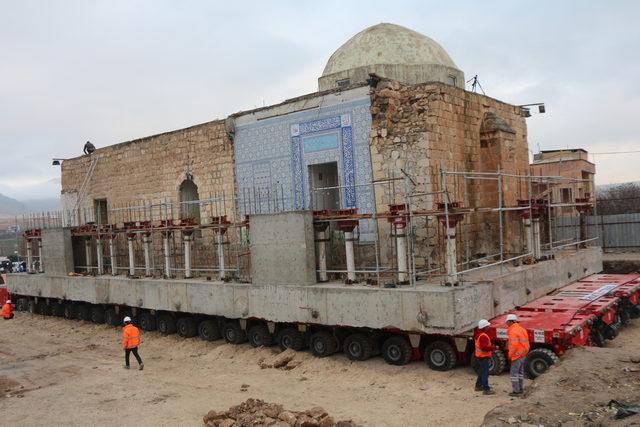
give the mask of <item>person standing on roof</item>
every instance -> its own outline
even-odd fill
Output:
[[[483,395],[492,395],[496,393],[490,388],[488,380],[490,363],[493,353],[496,348],[491,342],[486,330],[490,325],[490,322],[485,319],[481,319],[478,323],[479,332],[475,340],[475,357],[478,368],[478,375],[475,387],[475,391],[483,391]]]
[[[8,320],[13,318],[14,317],[13,308],[14,308],[12,302],[11,304],[11,300],[6,300],[5,304],[2,307],[2,311],[1,309],[0,315],[4,320]]]
[[[141,358],[138,353],[138,347],[141,342],[140,330],[131,323],[132,319],[128,316],[123,319],[124,324],[122,336],[122,344],[125,351],[125,369],[130,369],[130,353],[133,353],[139,365],[139,370],[143,370],[144,366]]]
[[[509,314],[506,320],[508,327],[507,331],[508,343],[508,355],[510,362],[510,374],[512,386],[512,392],[508,395],[513,396],[521,396],[524,392],[524,364],[525,358],[528,353],[530,348],[528,332],[517,321],[517,316],[514,314]]]
[[[84,146],[83,152],[88,155],[93,153],[95,150],[95,146],[89,141],[87,141]]]

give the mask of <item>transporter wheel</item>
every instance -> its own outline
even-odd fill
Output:
[[[627,325],[629,322],[631,318],[630,308],[629,308],[625,306],[620,310],[619,315],[620,321],[623,325]]]
[[[489,375],[499,375],[505,371],[507,364],[507,360],[505,355],[503,351],[495,349],[490,360],[489,369]],[[471,365],[476,373],[478,372],[478,367],[477,360],[473,354],[471,360]]]
[[[524,369],[526,376],[530,379],[534,379],[536,378],[548,370],[551,365],[557,364],[559,360],[556,354],[551,350],[544,348],[537,348],[530,351],[527,355],[524,362]]]
[[[291,348],[292,350],[299,351],[305,347],[305,343],[304,334],[296,329],[292,327],[288,327],[281,330],[277,335],[276,340],[281,350],[285,350]]]
[[[74,304],[72,303],[66,303],[64,306],[64,310],[63,315],[65,319],[72,319],[76,318],[76,308]]]
[[[118,321],[118,316],[117,314],[113,308],[108,308],[110,309],[105,310],[104,319],[106,324],[112,326],[117,326],[119,322]]]
[[[91,307],[86,304],[82,304],[77,307],[77,319],[85,321],[90,321],[91,319]]]
[[[47,302],[47,301],[43,299],[38,302],[37,307],[37,313],[43,315],[51,315],[51,307]]]
[[[605,325],[604,330],[604,335],[607,340],[611,340],[615,339],[618,335],[618,331],[617,328],[616,328],[611,325]]]
[[[331,355],[337,352],[339,344],[337,340],[331,332],[325,331],[320,331],[313,334],[310,339],[310,348],[313,355],[317,357],[326,357]]]
[[[240,326],[239,322],[235,321],[226,322],[223,328],[223,335],[226,342],[232,344],[239,344],[246,341],[247,337],[246,333]]]
[[[406,365],[411,360],[412,354],[412,348],[408,340],[403,336],[399,335],[395,335],[384,341],[382,348],[382,353],[385,360],[388,364],[395,365]]]
[[[268,327],[264,324],[258,324],[249,328],[247,334],[249,342],[253,347],[259,347],[261,346],[268,347],[272,346],[274,341],[273,336],[269,331]]]
[[[103,307],[101,306],[95,306],[91,308],[90,319],[93,323],[100,324],[105,323],[105,311]]]
[[[157,329],[160,333],[165,335],[172,334],[176,332],[176,322],[173,316],[167,314],[163,314],[158,317],[157,322]]]
[[[151,331],[156,330],[157,326],[156,316],[148,312],[143,312],[139,317],[139,325],[142,330],[147,331]]]
[[[52,303],[51,307],[52,313],[53,316],[60,317],[64,316],[64,304],[61,303],[56,301]]]
[[[27,307],[27,311],[32,314],[37,314],[37,305],[35,299],[30,299],[28,302]]]
[[[604,347],[605,345],[605,338],[601,329],[599,328],[595,328],[591,331],[590,336],[590,340],[592,344],[598,347]]]
[[[198,333],[201,339],[205,341],[213,341],[221,338],[221,334],[219,326],[217,320],[210,319],[200,322],[198,328]]]
[[[19,298],[17,301],[16,306],[16,310],[19,311],[27,311],[28,309],[28,299],[24,298]]]
[[[424,358],[427,364],[431,369],[439,371],[447,371],[454,368],[457,362],[457,354],[451,343],[444,341],[435,341],[430,343],[425,347],[424,354]]]
[[[640,317],[640,304],[635,304],[631,309],[631,318],[635,318],[633,319]]]
[[[349,336],[344,340],[343,347],[343,351],[347,356],[351,360],[363,361],[368,359],[373,355],[374,342],[370,337],[362,333],[356,333]]]
[[[177,335],[184,338],[188,338],[196,336],[198,333],[198,325],[196,321],[193,317],[182,317],[177,321],[176,325]]]

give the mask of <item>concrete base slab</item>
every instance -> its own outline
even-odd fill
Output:
[[[556,259],[531,265],[486,271],[456,287],[447,287],[436,284],[420,283],[414,288],[407,287],[390,289],[359,285],[346,285],[339,283],[327,283],[311,285],[266,285],[231,283],[199,280],[132,279],[122,276],[75,277],[47,274],[13,274],[8,277],[8,290],[14,294],[89,302],[93,304],[116,304],[149,309],[223,316],[229,318],[257,318],[277,322],[295,322],[342,326],[397,329],[411,332],[449,334],[459,334],[471,330],[480,318],[491,318],[539,297],[557,288],[602,270],[601,252],[599,248],[589,248],[578,251],[565,251],[557,254]]]

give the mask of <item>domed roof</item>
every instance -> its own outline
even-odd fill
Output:
[[[332,54],[324,69],[323,76],[353,68],[367,65],[384,64],[439,64],[454,68],[458,68],[446,51],[434,40],[413,30],[398,25],[387,23],[381,23],[365,29],[351,38]]]
[[[341,77],[350,70],[367,68],[370,72],[379,72],[385,65],[387,70],[399,66],[406,66],[415,68],[417,66],[426,66],[433,70],[437,67],[449,69],[461,73],[447,52],[434,40],[420,33],[398,25],[387,23],[381,23],[365,29],[351,38],[332,54],[327,63],[320,79],[320,84],[328,76]],[[404,79],[392,75],[382,76],[402,81]],[[433,81],[443,81],[440,75]],[[412,71],[410,75],[415,75],[416,71]],[[418,83],[413,81],[407,81],[407,83]],[[352,73],[348,73],[352,77]]]

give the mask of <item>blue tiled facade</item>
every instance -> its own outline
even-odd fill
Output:
[[[357,207],[360,213],[373,213],[375,208],[371,186],[372,170],[368,140],[371,127],[370,100],[368,96],[361,99],[306,111],[301,111],[237,126],[234,141],[234,150],[239,210],[242,215],[255,210],[266,212],[270,211],[274,193],[278,193],[279,207],[285,210],[303,210],[311,208],[311,200],[308,169],[309,165],[337,162],[339,181],[342,187],[340,197],[341,209]]]

